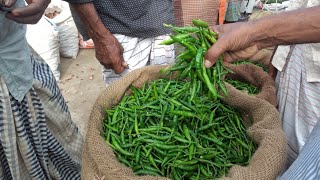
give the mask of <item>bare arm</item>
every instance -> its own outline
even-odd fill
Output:
[[[320,42],[320,7],[314,7],[290,12],[282,13],[278,15],[269,16],[259,20],[251,22],[228,24],[214,27],[213,29],[219,33],[219,38],[216,44],[209,49],[205,57],[206,59],[205,63],[206,67],[211,67],[219,57],[221,55],[225,52],[233,53],[249,51],[253,54],[263,48],[279,45],[286,45],[308,43],[315,43]]]
[[[7,18],[17,22],[17,23],[28,24],[36,24],[41,18],[45,10],[49,4],[50,4],[51,0],[26,0],[28,4],[26,7],[15,8],[10,12],[6,14],[6,16]],[[0,0],[0,4],[6,6],[4,7],[11,8],[16,2],[16,0]],[[0,10],[1,12],[1,8]]]
[[[255,38],[255,42],[256,40],[262,48],[271,46],[280,45],[302,44],[305,43],[316,43],[320,42],[320,6],[317,7],[309,8],[280,14],[278,15],[267,17],[258,21],[253,23],[253,26],[257,26],[257,30]]]
[[[87,31],[91,38],[98,39],[110,36],[112,36],[112,35],[109,30],[105,27],[97,13],[93,3],[85,3],[83,4],[70,4],[76,11],[81,20],[85,26]]]
[[[105,26],[99,16],[92,2],[91,3],[75,4],[70,4],[75,10],[80,18],[82,22],[85,26],[88,33],[94,42],[96,51],[96,57],[104,67],[108,68],[112,68],[117,73],[121,73],[126,65],[123,59],[123,49],[121,45],[118,41],[112,34]]]

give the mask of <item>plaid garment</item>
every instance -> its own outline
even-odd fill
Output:
[[[71,117],[66,104],[60,92],[52,73],[47,65],[42,59],[37,56],[32,56],[33,72],[34,77],[33,86],[31,89],[20,102],[13,98],[8,89],[2,77],[0,77],[0,173],[0,179],[12,180],[33,179],[80,179],[81,161],[81,153],[83,140],[75,124],[71,121]]]

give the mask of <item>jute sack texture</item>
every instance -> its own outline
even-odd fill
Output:
[[[255,65],[251,64],[241,64],[237,65],[227,64],[225,66],[234,72],[226,75],[226,78],[248,83],[258,88],[260,91],[255,97],[266,100],[268,102],[274,106],[277,106],[276,92],[275,83],[273,79],[261,68]]]
[[[136,176],[131,169],[120,163],[117,159],[111,148],[107,145],[104,139],[100,134],[102,130],[102,120],[105,115],[105,109],[109,109],[118,104],[118,103],[129,88],[130,84],[140,88],[145,82],[161,78],[160,69],[167,66],[147,66],[133,71],[106,88],[98,98],[93,108],[91,113],[86,137],[83,151],[82,170],[82,179],[89,180],[95,179],[114,180],[153,180],[168,179],[163,177],[143,176]],[[236,89],[230,85],[226,84],[229,96],[222,100],[234,107],[242,110],[253,119],[253,124],[248,128],[247,133],[258,144],[258,148],[254,154],[248,166],[245,167],[237,166],[232,167],[227,177],[221,179],[257,180],[262,179],[275,179],[278,174],[282,169],[285,163],[286,157],[286,140],[280,124],[279,115],[274,106],[265,100],[254,96],[250,96]],[[276,95],[271,93],[270,95],[263,97],[267,99]]]
[[[211,26],[216,25],[217,23],[218,15],[219,11],[220,1],[216,0],[173,0],[174,10],[175,19],[176,23],[177,26],[181,26],[192,25],[192,20],[195,19],[200,19],[206,21]]]

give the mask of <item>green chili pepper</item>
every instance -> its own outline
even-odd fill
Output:
[[[207,39],[213,44],[217,43],[216,42],[216,39],[205,31],[204,30],[204,35],[206,39]]]
[[[189,160],[191,161],[193,157],[193,154],[195,150],[195,147],[193,143],[192,142],[189,148]]]
[[[125,94],[117,106],[107,111],[107,116],[102,120],[103,133],[100,134],[105,138],[107,144],[112,148],[120,162],[131,168],[137,175],[155,175],[164,176],[173,179],[178,177],[181,179],[199,179],[218,178],[226,174],[231,166],[235,163],[239,165],[246,165],[250,159],[256,147],[253,141],[246,136],[246,127],[238,111],[221,101],[219,95],[215,101],[212,97],[208,97],[208,92],[212,94],[204,80],[199,77],[197,73],[197,67],[196,56],[190,60],[185,60],[179,65],[187,64],[188,66],[184,73],[187,79],[160,79],[151,81],[143,84],[142,88],[130,87],[132,93]],[[219,87],[218,83],[223,83],[224,79],[220,77],[226,71],[221,63],[210,69],[203,70],[203,51],[200,42],[194,45],[201,51],[196,54],[200,59],[202,77],[206,73],[211,83]],[[209,29],[197,28],[199,34],[209,31]],[[184,71],[177,71],[178,74]],[[206,37],[202,40],[206,41]]]
[[[179,38],[172,35],[169,36],[174,40],[174,41],[179,43],[188,49],[189,51],[192,55],[196,55],[197,51],[196,48],[189,44],[185,41],[184,40]]]
[[[121,147],[115,139],[114,136],[111,136],[111,139],[114,146],[119,152],[127,156],[135,156],[133,154],[126,151],[121,148]]]
[[[204,28],[208,28],[209,27],[208,23],[199,19],[197,20],[192,20],[192,22],[195,26]]]
[[[174,43],[175,41],[171,38],[172,39],[165,40],[159,43],[159,45],[170,45]],[[181,39],[186,38],[191,36],[188,34],[179,34],[175,36],[177,37],[175,38],[183,38]]]

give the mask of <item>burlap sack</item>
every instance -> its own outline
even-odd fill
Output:
[[[253,12],[250,16],[248,20],[250,21],[257,20],[266,16],[274,15],[273,14],[271,11],[257,10]]]
[[[210,27],[217,24],[219,9],[220,1],[216,0],[173,0],[174,9],[174,13],[176,21],[176,26],[181,26],[192,25],[192,20],[195,19],[200,19],[205,21],[209,23]]]
[[[135,176],[130,168],[128,168],[118,162],[115,155],[110,147],[109,148],[100,133],[98,132],[102,130],[102,120],[104,116],[104,110],[110,108],[118,103],[131,84],[138,87],[142,86],[144,82],[160,78],[159,70],[165,66],[148,66],[131,72],[108,87],[98,98],[91,112],[89,124],[83,151],[82,170],[82,179],[89,180],[93,179],[116,180],[132,180],[139,179],[144,180],[153,179],[158,180],[167,178],[147,176]],[[278,113],[274,106],[266,101],[239,91],[227,84],[227,88],[230,94],[224,101],[234,107],[244,110],[254,120],[254,124],[248,129],[248,134],[256,141],[259,146],[257,150],[254,154],[250,163],[247,167],[236,166],[232,168],[229,174],[225,179],[240,179],[244,180],[270,179],[274,179],[281,170],[285,163],[286,157],[286,140],[282,131]]]
[[[258,98],[264,99],[274,106],[277,106],[276,92],[275,83],[273,79],[261,68],[255,65],[251,64],[242,64],[238,65],[226,64],[226,68],[227,67],[233,71],[235,73],[230,73],[226,75],[226,79],[227,78],[244,82],[251,84],[261,90],[256,96]]]

